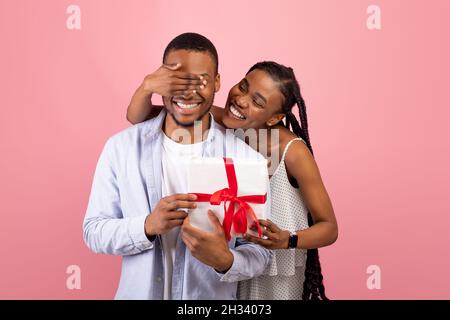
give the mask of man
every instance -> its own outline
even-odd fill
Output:
[[[270,261],[272,253],[260,246],[233,239],[227,243],[223,230],[216,216],[210,211],[208,216],[214,227],[214,232],[203,231],[190,226],[186,210],[195,206],[195,196],[187,193],[187,159],[196,156],[264,159],[261,155],[215,123],[209,111],[214,99],[214,94],[220,89],[220,77],[218,73],[218,59],[215,47],[209,40],[199,34],[187,33],[174,38],[166,48],[163,58],[164,66],[151,75],[146,83],[150,87],[141,89],[162,94],[166,111],[162,111],[157,117],[123,131],[108,140],[101,155],[97,166],[84,224],[84,238],[86,243],[94,252],[111,254],[123,256],[121,277],[116,299],[236,299],[237,281],[251,278],[261,274]],[[178,71],[167,76],[163,70],[175,65]],[[186,86],[196,86],[201,83],[202,91],[186,90]]]

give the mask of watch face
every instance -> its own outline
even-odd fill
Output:
[[[291,235],[289,238],[289,248],[295,248],[297,247],[297,243],[298,237],[295,233],[295,235]]]

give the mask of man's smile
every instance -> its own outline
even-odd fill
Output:
[[[189,115],[195,113],[202,104],[202,101],[187,101],[175,99],[172,102],[174,106],[180,114]]]

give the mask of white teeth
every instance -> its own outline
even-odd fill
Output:
[[[240,113],[233,105],[230,105],[230,110],[233,115],[242,120],[246,119],[245,118],[245,116]]]
[[[180,108],[187,109],[191,109],[197,107],[199,104],[198,103],[194,104],[184,104],[180,102],[176,102],[176,103]]]

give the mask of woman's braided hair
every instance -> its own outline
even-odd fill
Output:
[[[285,120],[285,127],[290,130],[296,135],[304,140],[312,155],[313,154],[308,131],[308,126],[305,102],[301,94],[300,87],[294,73],[293,69],[271,61],[264,61],[254,65],[248,70],[247,74],[256,69],[264,71],[275,81],[279,83],[279,88],[284,97],[284,101],[282,107],[282,112],[286,115]],[[303,300],[329,300],[325,295],[325,289],[323,283],[323,277],[319,258],[318,249],[308,249],[303,294]],[[292,112],[294,105],[297,105],[300,118],[300,124],[295,116]],[[308,210],[308,222],[309,226],[313,226],[313,218]]]

